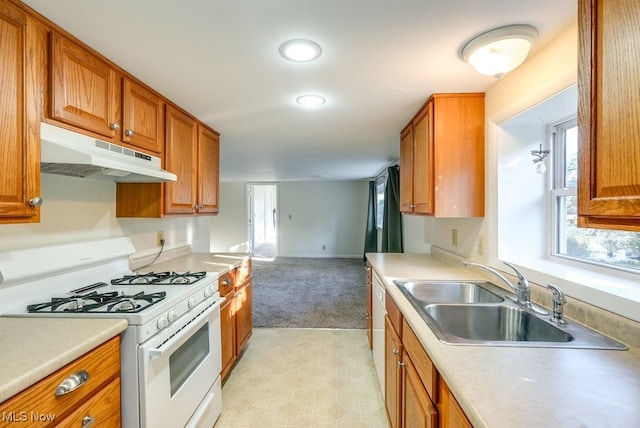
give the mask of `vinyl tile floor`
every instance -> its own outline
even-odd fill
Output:
[[[388,428],[383,399],[367,341],[366,330],[324,329],[285,329],[255,328],[247,349],[232,371],[222,389],[223,411],[214,428],[312,427],[317,428]]]

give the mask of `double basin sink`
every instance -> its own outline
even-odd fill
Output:
[[[550,315],[544,315],[539,311],[524,308],[513,301],[506,291],[487,281],[447,281],[395,280],[394,282],[408,299],[435,334],[442,342],[455,345],[469,345],[535,347],[610,349],[625,350],[626,346],[568,319],[562,324],[550,322]]]

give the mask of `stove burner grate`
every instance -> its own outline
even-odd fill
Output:
[[[63,298],[57,297],[52,298],[49,302],[27,305],[27,311],[31,313],[37,312],[72,313],[102,313],[117,312],[136,313],[162,300],[166,297],[166,292],[162,292],[148,293],[142,292],[131,295],[115,292],[100,293],[94,292],[84,295],[75,295]]]
[[[185,285],[194,284],[202,279],[206,276],[206,272],[191,272],[187,271],[182,273],[176,272],[154,272],[126,275],[123,276],[123,277],[111,280],[111,284],[116,285],[174,285],[172,284]]]

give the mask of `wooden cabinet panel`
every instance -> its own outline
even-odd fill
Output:
[[[387,315],[391,322],[395,330],[401,338],[403,334],[403,319],[402,314],[390,294],[386,292],[385,301],[385,308]]]
[[[439,386],[440,406],[439,404],[440,416],[440,428],[473,428],[472,425],[460,407],[457,401],[442,378],[440,378]]]
[[[599,0],[579,0],[579,12],[578,117],[580,140],[579,149],[578,226],[640,231],[640,145],[638,141],[640,134],[640,73],[640,3],[636,0],[620,0],[615,2]]]
[[[252,333],[252,281],[248,280],[242,287],[238,288],[236,295],[236,344],[238,354],[245,347]]]
[[[40,207],[30,205],[29,199],[40,196],[40,152],[39,148],[40,94],[43,77],[40,72],[40,65],[44,63],[44,32],[40,25],[23,12],[4,1],[0,5],[0,92],[2,96],[0,111],[0,223],[25,222],[39,222]]]
[[[401,364],[403,355],[403,346],[399,335],[395,330],[390,318],[388,315],[385,319],[385,404],[388,418],[391,428],[398,428],[402,426],[402,403],[401,399],[402,389],[402,368]]]
[[[405,356],[404,361],[404,374],[402,382],[403,388],[402,401],[403,399],[402,426],[406,428],[436,428],[438,421],[438,414],[421,382],[410,357]]]
[[[438,373],[436,368],[429,357],[411,328],[405,320],[403,320],[403,325],[402,340],[406,351],[410,356],[414,364],[415,369],[426,389],[428,394],[434,402],[438,402]]]
[[[131,144],[144,149],[159,153],[163,151],[164,141],[164,102],[160,97],[143,86],[134,82],[129,79],[123,78],[123,109],[122,140],[127,143]]]
[[[433,103],[429,103],[418,115],[414,120],[414,133],[413,176],[414,183],[413,186],[414,197],[413,206],[413,212],[419,214],[433,214],[433,191],[434,187],[433,182],[433,131],[432,126],[433,108]]]
[[[196,212],[196,200],[197,196],[196,187],[197,183],[196,179],[197,167],[196,160],[197,124],[192,118],[167,104],[166,117],[165,163],[167,169],[177,175],[177,181],[165,183],[165,214],[192,214]]]
[[[400,212],[413,213],[414,203],[414,184],[413,173],[414,169],[413,162],[414,144],[413,127],[413,123],[409,123],[403,130],[401,134],[400,147],[399,171],[400,179]]]
[[[401,184],[401,212],[432,215],[436,217],[484,217],[484,93],[471,93],[469,94],[433,94],[405,128],[401,134],[400,166]]]
[[[51,117],[71,125],[77,126],[82,128],[110,138],[118,137],[118,130],[115,124],[119,122],[120,112],[120,93],[118,75],[111,66],[80,46],[54,32],[50,32],[51,44],[50,78],[51,88]]]
[[[198,167],[198,213],[218,213],[219,180],[219,138],[217,134],[206,128],[198,126],[198,151],[197,155]]]
[[[221,351],[222,369],[221,376],[223,379],[227,376],[233,365],[236,355],[236,345],[235,341],[236,335],[234,311],[235,306],[233,297],[229,297],[227,301],[220,307],[221,331]]]
[[[93,420],[96,427],[121,427],[120,379],[116,378],[81,406],[68,417],[56,424],[56,428],[74,428],[86,426],[90,426],[89,422]]]

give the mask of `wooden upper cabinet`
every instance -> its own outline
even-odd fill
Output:
[[[409,123],[403,130],[401,134],[400,145],[399,176],[400,174],[400,212],[412,213],[414,207],[413,198],[414,200],[413,177],[413,154],[414,150],[413,123]]]
[[[39,221],[40,209],[35,203],[40,195],[40,155],[39,146],[40,96],[44,71],[39,68],[44,67],[46,51],[46,34],[40,24],[12,5],[2,1],[0,5],[0,91],[2,98],[0,113],[0,223],[35,222]]]
[[[400,173],[401,177],[401,212],[431,215],[438,217],[484,217],[484,93],[472,93],[470,94],[433,94],[403,131],[401,135]]]
[[[217,213],[219,210],[219,135],[214,132],[200,125],[198,125],[198,213]]]
[[[123,101],[123,111],[122,140],[127,143],[155,152],[162,152],[164,143],[164,103],[162,99],[154,93],[142,85],[136,83],[129,79],[124,78],[122,87]]]
[[[197,124],[194,119],[168,104],[166,110],[165,162],[167,170],[174,172],[177,176],[177,181],[165,183],[165,214],[192,214],[197,212],[197,137]]]
[[[414,129],[413,180],[414,205],[413,212],[419,214],[434,214],[433,201],[434,190],[433,185],[433,169],[432,165],[433,155],[433,129],[432,125],[433,111],[433,103],[428,103],[426,107],[418,114],[414,120]]]
[[[578,226],[640,231],[640,72],[640,2],[633,0],[604,1],[600,0],[579,0],[579,24],[578,103],[579,146]]]
[[[82,128],[109,138],[114,138],[119,135],[120,121],[120,97],[119,78],[115,70],[107,63],[83,48],[55,32],[51,32],[50,84],[51,100],[51,117],[64,123]]]

